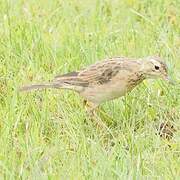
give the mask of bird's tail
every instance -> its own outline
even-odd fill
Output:
[[[37,90],[35,89],[39,90],[38,89],[53,88],[59,88],[63,87],[59,84],[49,83],[45,84],[36,84],[24,86],[20,88],[20,91],[26,91]]]
[[[81,92],[84,88],[84,87],[88,86],[88,82],[81,79],[76,76],[78,76],[78,72],[72,72],[65,74],[56,76],[54,80],[52,82],[48,83],[37,84],[24,86],[21,89],[20,87],[20,91],[29,91],[39,89],[51,88],[64,89],[75,90],[73,91]]]

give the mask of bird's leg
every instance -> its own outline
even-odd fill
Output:
[[[98,105],[87,101],[88,100],[84,100],[83,102],[85,107],[86,107],[86,110],[90,116],[94,117],[96,113],[96,116],[100,117],[97,115],[97,114],[96,110],[98,109],[98,112],[104,117],[109,119],[109,120],[113,121],[113,118],[105,112],[105,110],[101,108],[102,109],[99,109],[98,108]]]
[[[102,107],[99,112],[101,116],[107,120],[108,122],[110,122],[108,121],[113,122],[113,117],[106,112]]]
[[[97,107],[98,109],[98,104],[93,103],[86,100],[84,100],[84,104],[87,112],[89,115],[93,116],[96,111]]]
[[[84,103],[87,111],[90,116],[96,123],[101,129],[105,129],[107,131],[112,135],[112,133],[108,126],[104,123],[98,115],[96,109],[97,111],[98,106],[99,105],[91,102],[86,101],[88,100],[84,100]]]

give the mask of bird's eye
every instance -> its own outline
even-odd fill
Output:
[[[158,70],[159,70],[159,66],[156,66],[155,64],[155,69]]]

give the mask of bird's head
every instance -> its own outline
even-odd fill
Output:
[[[142,70],[145,76],[145,78],[155,79],[156,78],[161,78],[171,83],[172,83],[172,82],[168,74],[168,68],[165,62],[159,57],[147,57],[142,63]]]

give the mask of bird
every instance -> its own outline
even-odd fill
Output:
[[[74,71],[64,74],[55,76],[53,80],[47,83],[34,84],[25,86],[19,89],[22,91],[28,91],[38,89],[51,88],[72,90],[76,92],[84,98],[85,104],[88,104],[89,110],[91,112],[97,109],[98,106],[103,103],[123,96],[131,91],[138,85],[146,79],[155,79],[160,78],[171,83],[171,79],[169,77],[168,69],[167,65],[163,59],[158,56],[150,56],[146,57],[138,58],[118,57],[108,58],[97,62],[87,67],[80,70]]]

